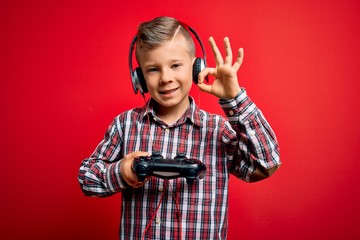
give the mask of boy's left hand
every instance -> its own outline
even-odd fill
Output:
[[[231,47],[229,38],[227,37],[224,38],[224,42],[226,54],[225,61],[223,58],[217,46],[213,37],[209,37],[209,42],[212,48],[216,62],[216,68],[210,68],[206,67],[203,71],[200,72],[198,82],[198,86],[200,90],[211,94],[219,98],[224,99],[232,99],[239,93],[241,89],[239,83],[238,84],[237,72],[240,68],[244,57],[244,52],[241,47],[238,51],[238,55],[237,59],[233,65],[232,63],[233,59]],[[204,81],[205,77],[209,75],[216,77],[212,84],[205,84]]]

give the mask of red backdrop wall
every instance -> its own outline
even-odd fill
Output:
[[[160,15],[169,15],[180,19],[195,28],[205,42],[210,35],[221,42],[224,36],[230,36],[234,50],[242,46],[245,50],[244,63],[239,73],[240,84],[246,88],[250,96],[262,110],[277,134],[280,143],[283,165],[273,177],[263,182],[248,184],[231,177],[228,239],[354,239],[360,236],[358,223],[360,197],[357,176],[360,168],[359,145],[359,110],[360,2],[348,0],[254,1],[189,1],[102,1],[4,1],[0,2],[1,84],[0,90],[1,116],[1,170],[0,239],[117,239],[121,194],[103,199],[83,197],[77,182],[77,173],[81,160],[89,156],[102,137],[107,126],[115,115],[131,107],[143,104],[141,96],[133,94],[127,66],[128,46],[138,24]],[[215,98],[201,93],[201,107],[222,114]],[[214,63],[209,45],[206,44],[210,66]]]

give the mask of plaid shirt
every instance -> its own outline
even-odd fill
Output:
[[[79,173],[79,181],[83,191],[87,195],[103,197],[112,195],[118,192],[122,192],[122,209],[121,224],[119,232],[120,239],[181,239],[226,239],[227,229],[228,192],[229,173],[248,182],[259,181],[271,175],[280,165],[278,144],[274,134],[261,112],[242,89],[235,99],[229,100],[218,100],[228,119],[218,115],[211,114],[199,109],[191,97],[190,106],[186,112],[176,123],[168,125],[157,118],[153,110],[153,100],[149,100],[143,108],[136,108],[125,112],[116,117],[109,127],[104,137],[92,155],[83,161]],[[120,170],[121,159],[126,155],[137,150],[146,151],[151,153],[154,149],[159,150],[164,157],[173,158],[179,153],[184,153],[189,158],[201,160],[207,167],[205,178],[188,185],[184,178],[168,180],[152,177],[143,187],[135,189],[129,188],[121,177]]]

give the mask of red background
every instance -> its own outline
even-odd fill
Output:
[[[102,137],[107,126],[115,115],[131,107],[144,104],[141,96],[133,94],[127,66],[128,47],[139,23],[160,15],[169,15],[180,19],[195,28],[206,44],[210,66],[214,61],[206,39],[212,35],[220,43],[225,36],[229,36],[234,50],[242,46],[245,50],[244,63],[239,73],[240,84],[246,88],[250,96],[262,110],[275,131],[281,146],[282,167],[271,179],[250,185],[231,177],[228,239],[353,239],[360,237],[360,228],[358,224],[360,195],[357,176],[360,168],[359,145],[359,113],[360,1],[333,0],[223,1],[142,1],[25,1],[4,1],[0,2],[1,108],[1,172],[0,239],[117,239],[121,194],[103,199],[83,197],[77,182],[77,173],[81,160],[89,156]],[[222,114],[215,98],[201,93],[201,108]]]

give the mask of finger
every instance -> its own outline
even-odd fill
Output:
[[[133,152],[128,155],[130,157],[134,159],[135,158],[145,156],[149,156],[149,153],[148,152],[140,151],[135,151],[137,152]]]
[[[123,172],[122,176],[124,180],[125,180],[127,184],[133,188],[137,188],[143,186],[148,180],[148,178],[147,178],[142,182],[139,181],[138,177],[134,171],[135,170],[131,169],[131,172]]]
[[[233,66],[233,67],[236,71],[239,70],[240,66],[241,67],[243,60],[244,56],[244,52],[243,48],[240,48],[238,51],[238,56],[236,61]]]
[[[230,41],[228,37],[225,37],[224,40],[225,49],[226,53],[225,62],[223,63],[228,64],[232,65],[230,64],[232,64],[232,59],[233,57],[231,48]]]
[[[203,83],[198,83],[198,86],[200,90],[207,93],[211,93],[212,91],[212,85],[210,85]]]
[[[216,76],[216,68],[206,68],[202,70],[198,75],[198,83],[203,83],[205,79],[208,75]]]
[[[143,186],[144,184],[145,186],[146,181],[142,182],[135,183],[130,187],[135,188],[139,188]]]
[[[217,66],[218,65],[222,65],[223,63],[223,59],[219,50],[217,46],[213,37],[210,37],[209,40],[210,46],[211,44],[212,51],[213,51]]]
[[[142,187],[143,183],[139,182],[138,179],[138,178],[134,171],[132,167],[132,164],[135,158],[143,156],[147,156],[150,154],[149,153],[141,151],[138,151],[127,154],[122,160],[120,166],[120,172],[125,182],[130,186],[134,188]]]
[[[150,179],[150,178],[148,175],[143,182],[141,182],[139,181],[137,175],[136,177],[137,181],[133,181],[132,184],[133,185],[129,185],[134,188],[138,188],[144,186]]]
[[[129,187],[130,186],[133,188],[139,188],[143,186],[143,184],[144,186],[146,182],[145,181],[143,182],[134,182],[130,185],[129,183]]]

